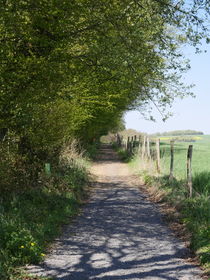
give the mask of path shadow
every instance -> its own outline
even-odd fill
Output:
[[[46,276],[53,276],[61,280],[95,280],[93,279],[108,280],[164,279],[169,280],[181,279],[186,280],[199,279],[199,270],[189,263],[186,263],[182,260],[188,256],[188,250],[172,234],[168,228],[164,225],[160,214],[157,210],[155,205],[145,199],[145,195],[141,194],[137,188],[128,186],[125,181],[116,176],[114,183],[105,181],[100,183],[96,182],[97,188],[94,199],[86,205],[83,212],[64,233],[61,238],[57,239],[57,247],[41,266],[33,268],[35,273]],[[108,145],[102,148],[100,162],[119,161],[115,154]]]

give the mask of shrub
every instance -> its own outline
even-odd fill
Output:
[[[76,214],[78,211],[80,203],[84,195],[84,186],[87,182],[88,178],[88,161],[84,156],[76,141],[73,141],[69,144],[65,144],[61,150],[59,164],[53,167],[51,177],[43,173],[39,176],[40,183],[35,187],[31,187],[19,189],[11,192],[3,192],[0,205],[0,271],[0,279],[12,279],[13,269],[18,266],[30,263],[38,263],[44,256],[44,252],[49,241],[52,241],[55,236],[59,234],[62,224],[69,222],[69,218]]]

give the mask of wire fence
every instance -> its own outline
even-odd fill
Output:
[[[118,134],[116,134],[116,140],[117,146],[127,152],[130,157],[136,154],[140,157],[142,161],[154,161],[156,164],[156,170],[159,175],[161,172],[161,158],[165,152],[160,148],[160,138],[152,139],[145,135],[143,136],[141,135],[137,137],[136,135],[125,138]],[[187,181],[187,185],[189,192],[189,197],[192,197],[192,161],[193,149],[193,145],[189,145],[186,151],[186,167]],[[170,166],[168,174],[170,182],[174,180],[174,140],[170,140]]]

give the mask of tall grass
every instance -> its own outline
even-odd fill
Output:
[[[175,148],[175,177],[173,181],[169,180],[170,147],[169,143],[162,143],[161,148],[162,149],[161,156],[161,175],[156,172],[156,160],[150,160],[142,159],[140,154],[136,154],[130,158],[130,164],[138,173],[147,185],[149,187],[155,187],[158,198],[165,201],[169,204],[174,206],[180,213],[180,222],[185,224],[191,234],[191,247],[199,257],[201,262],[210,275],[210,151],[209,147],[210,139],[209,137],[197,143],[194,143],[193,160],[193,197],[189,198],[188,190],[186,186],[186,168],[187,148],[190,143],[176,143]]]
[[[45,175],[44,173],[40,175],[41,183],[35,187],[24,188],[8,192],[3,193],[0,200],[0,279],[25,279],[19,277],[15,273],[17,267],[27,264],[40,262],[44,257],[49,242],[53,240],[59,233],[64,223],[68,223],[70,218],[76,214],[85,195],[84,188],[88,180],[88,161],[84,156],[84,152],[78,148],[78,143],[74,141],[65,145],[61,151],[60,156],[60,161],[58,165],[53,167],[51,176]]]
[[[175,142],[174,147],[174,176],[178,179],[185,179],[186,177],[186,165],[187,151],[189,144],[193,145],[192,168],[193,175],[195,175],[202,172],[210,172],[210,147],[209,149],[210,141],[210,136],[206,135],[207,136],[202,136],[202,138],[193,143],[179,142]],[[170,161],[170,142],[168,141],[161,141],[161,156],[162,154],[161,161],[162,173],[168,176]]]

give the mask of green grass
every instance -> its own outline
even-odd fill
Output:
[[[186,165],[187,151],[189,144],[193,145],[192,168],[193,176],[202,172],[210,172],[210,135],[205,135],[203,136],[198,136],[202,138],[202,139],[192,143],[182,142],[175,142],[174,147],[174,176],[178,179],[186,179]],[[164,141],[166,142],[161,141],[161,156],[162,154],[161,161],[162,171],[165,175],[169,174],[170,160],[170,145],[169,141]]]
[[[180,213],[180,223],[184,223],[188,229],[192,233],[191,242],[191,247],[199,257],[201,262],[210,275],[210,135],[205,136],[200,136],[203,138],[192,143],[186,142],[175,142],[174,149],[174,180],[170,181],[169,178],[170,156],[170,141],[161,142],[161,174],[157,174],[156,171],[155,161],[142,161],[141,156],[137,155],[131,158],[130,165],[135,168],[148,186],[155,186],[161,195],[163,200],[169,204],[175,206]],[[193,197],[189,199],[189,194],[186,185],[186,167],[187,151],[189,144],[193,145],[192,169],[193,177]]]
[[[128,163],[130,162],[134,155],[129,153],[129,152],[122,147],[117,147],[119,146],[115,143],[113,143],[112,146],[113,148],[117,153],[119,157],[123,162]]]
[[[175,207],[180,214],[180,223],[184,223],[192,235],[191,238],[191,249],[197,254],[200,259],[201,263],[209,274],[210,276],[210,199],[209,195],[206,195],[206,191],[202,192],[201,186],[199,186],[200,194],[199,196],[195,194],[192,198],[188,198],[188,191],[185,186],[185,182],[182,180],[177,180],[169,181],[168,176],[159,176],[157,177],[151,174],[150,174],[149,170],[141,173],[141,177],[145,180],[143,181],[149,186],[147,187],[154,186],[158,189],[157,190],[161,192],[162,200]]]
[[[93,160],[96,159],[98,152],[98,151],[100,147],[100,142],[94,142],[96,143],[90,144],[86,147],[86,156],[91,159]]]
[[[78,167],[65,168],[62,176],[54,174],[49,178],[45,180],[43,186],[28,189],[23,191],[1,194],[0,205],[0,279],[8,279],[12,280],[23,279],[39,279],[24,276],[19,273],[18,267],[27,264],[38,264],[44,257],[48,245],[60,232],[64,224],[70,222],[70,218],[77,214],[84,195],[84,187],[87,182],[87,171],[81,167],[81,162]]]

